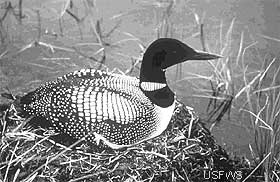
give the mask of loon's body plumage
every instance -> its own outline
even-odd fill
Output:
[[[28,99],[29,95],[22,98],[22,100],[30,100],[26,103],[23,102],[23,110],[29,114],[46,118],[58,132],[62,132],[67,134],[74,138],[82,138],[86,136],[86,140],[93,143],[97,139],[101,139],[109,146],[113,148],[119,148],[132,145],[157,136],[166,128],[175,107],[174,102],[168,108],[162,108],[152,103],[150,99],[143,93],[139,86],[140,83],[138,78],[123,75],[110,73],[98,70],[90,69],[83,69],[58,78],[56,81],[49,82],[39,88],[35,91],[31,93],[32,97]],[[162,86],[160,84],[154,83],[145,87],[151,91]],[[160,118],[159,115],[164,113],[164,118]]]
[[[165,76],[165,69],[175,64],[192,58],[201,60],[219,58],[219,56],[206,53],[196,52],[191,48],[179,41],[174,39],[159,39],[151,44],[144,54],[140,74],[140,79],[133,77],[91,69],[85,69],[67,74],[54,81],[49,82],[21,98],[21,105],[25,115],[41,117],[47,121],[60,133],[65,133],[76,139],[84,138],[91,143],[98,143],[100,139],[111,148],[116,149],[133,145],[155,137],[161,134],[167,127],[171,118],[175,107],[174,94],[168,87]]]

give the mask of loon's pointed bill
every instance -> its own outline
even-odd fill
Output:
[[[67,74],[43,85],[34,91],[30,92],[21,98],[19,104],[26,117],[31,116],[40,118],[35,124],[42,127],[49,126],[53,127],[57,133],[66,134],[75,139],[80,139],[84,138],[87,142],[98,145],[100,140],[111,148],[116,149],[131,146],[158,136],[166,129],[170,121],[175,108],[175,94],[168,86],[164,70],[174,65],[190,60],[207,60],[221,58],[219,55],[201,52],[195,50],[179,40],[167,38],[161,38],[151,43],[144,53],[141,66],[139,78],[92,69],[84,69]]]
[[[215,59],[222,58],[222,56],[217,54],[208,53],[208,52],[199,51],[195,51],[195,55],[194,53],[191,58],[188,58],[192,60],[192,59],[195,60],[210,60]]]

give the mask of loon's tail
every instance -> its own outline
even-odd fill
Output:
[[[30,116],[32,116],[25,125],[32,128],[39,128],[37,127],[48,129],[52,129],[51,127],[52,125],[50,121],[45,118],[40,116],[36,116],[32,115],[32,112],[28,112],[28,110],[32,110],[32,108],[29,108],[29,105],[36,100],[36,97],[38,100],[38,96],[35,91],[32,91],[23,96],[15,96],[9,93],[2,93],[1,96],[7,99],[11,100],[11,102],[2,104],[0,104],[0,117],[4,116],[5,115],[9,117],[5,117],[8,121],[10,121],[10,115],[12,119],[14,115],[15,116],[19,116],[23,119],[27,119]],[[67,134],[61,133],[62,134],[57,134],[49,137],[55,141],[64,145],[69,146],[78,140],[76,139]],[[37,130],[36,133],[40,135],[43,135],[44,130]],[[3,129],[1,123],[0,124],[0,134],[2,130]],[[13,122],[8,122],[10,124],[8,125],[13,125]]]
[[[34,96],[35,92],[33,91],[31,92],[30,92],[27,94],[21,97],[20,98],[20,104],[22,107],[23,104],[27,105],[33,102],[34,100]]]

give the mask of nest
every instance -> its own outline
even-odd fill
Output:
[[[1,133],[1,142],[0,167],[1,173],[0,179],[4,181],[69,181],[73,182],[80,181],[123,181],[127,182],[140,181],[152,181],[159,182],[166,181],[170,182],[187,181],[236,181],[232,179],[225,179],[225,175],[218,179],[213,179],[206,175],[211,171],[237,171],[245,165],[239,160],[234,160],[230,159],[226,151],[217,145],[213,137],[209,131],[199,120],[192,108],[188,107],[177,101],[175,111],[168,127],[165,132],[158,137],[140,144],[133,147],[121,150],[112,150],[102,144],[95,146],[89,145],[82,141],[76,142],[69,147],[64,146],[53,141],[52,136],[48,130],[41,129],[38,135],[38,129],[27,127],[28,119],[17,116],[16,110],[11,105],[6,111],[2,112]]]

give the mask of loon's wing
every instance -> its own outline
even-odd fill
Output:
[[[112,143],[123,145],[128,145],[138,142],[147,137],[155,130],[157,124],[157,120],[152,102],[146,97],[139,87],[139,79],[117,74],[112,74],[92,69],[88,69],[71,73],[59,78],[55,81],[47,83],[23,98],[24,110],[30,114],[44,117],[51,122],[54,127],[59,131],[66,133],[75,138],[81,138],[85,136],[89,136],[88,140],[94,140],[97,134]]]

